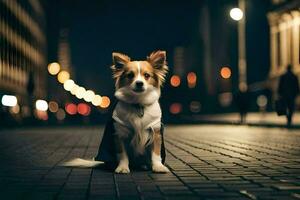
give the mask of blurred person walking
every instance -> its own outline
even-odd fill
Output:
[[[279,84],[278,89],[278,93],[281,101],[284,103],[286,112],[285,111],[287,118],[287,127],[290,127],[292,123],[292,117],[295,110],[295,99],[299,93],[299,84],[297,76],[292,72],[292,66],[288,64],[286,73],[280,76]]]
[[[250,97],[249,92],[246,85],[243,85],[238,91],[235,96],[234,99],[240,115],[240,123],[243,124],[246,122],[246,116],[248,112],[250,104]]]

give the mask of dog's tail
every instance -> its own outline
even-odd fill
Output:
[[[69,161],[62,163],[61,166],[69,167],[86,168],[93,168],[98,166],[104,164],[104,162],[92,160],[88,160],[79,158],[74,158],[76,159],[73,159]]]

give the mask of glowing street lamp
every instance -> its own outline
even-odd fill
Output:
[[[239,8],[234,8],[230,10],[230,16],[233,20],[238,21],[240,21],[243,17],[243,11]]]
[[[245,88],[246,87],[247,89],[247,71],[246,52],[246,33],[245,29],[246,23],[245,25],[246,18],[245,14],[246,4],[245,0],[238,0],[238,7],[240,8],[235,8],[231,9],[230,14],[230,16],[233,20],[238,21],[238,61],[239,81],[239,89]]]

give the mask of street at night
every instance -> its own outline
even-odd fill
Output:
[[[113,199],[122,200],[174,200],[218,200],[228,199],[277,200],[300,199],[300,0],[134,0],[0,0],[0,200],[109,200]]]
[[[144,171],[132,170],[130,175],[116,174],[112,171],[101,167],[93,169],[68,168],[61,166],[63,162],[77,157],[91,159],[97,152],[102,135],[103,128],[99,127],[30,128],[0,131],[1,149],[0,183],[2,199],[118,199],[285,199],[300,199],[300,134],[298,130],[292,130],[277,128],[270,128],[224,125],[170,125],[165,128],[165,143],[167,151],[167,159],[166,164],[172,172],[164,174],[157,174],[150,171]]]

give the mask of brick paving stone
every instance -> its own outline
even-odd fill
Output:
[[[59,166],[63,162],[76,157],[91,158],[96,154],[101,139],[102,127],[41,128],[6,130],[0,131],[0,185],[1,199],[75,199],[149,199],[153,200],[158,199],[214,199],[240,199],[300,199],[300,133],[296,130],[291,130],[271,128],[262,128],[242,126],[225,126],[211,125],[207,126],[187,125],[166,127],[165,142],[167,153],[167,166],[171,169],[171,173],[165,174],[155,174],[150,171],[136,171],[132,170],[131,174],[123,175],[115,174],[111,171],[99,168],[92,169],[67,168]]]
[[[286,185],[274,185],[273,187],[277,188],[275,189],[284,190],[293,190],[300,191],[300,186],[293,185],[289,185],[285,184]]]

